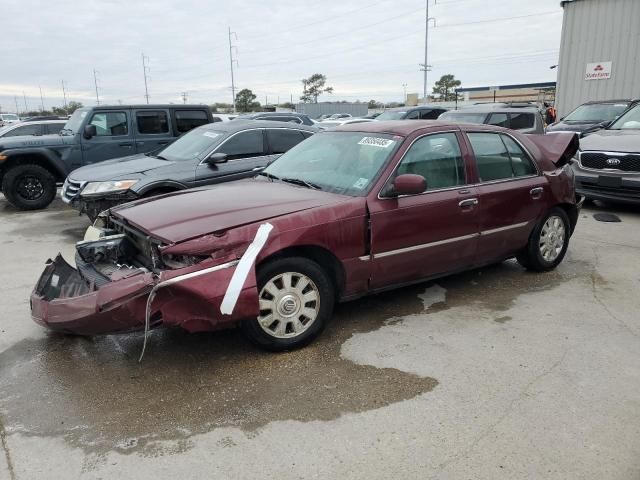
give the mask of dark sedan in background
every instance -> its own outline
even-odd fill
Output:
[[[243,121],[238,119],[231,122],[219,122],[202,126],[191,131],[161,150],[106,161],[74,170],[65,181],[62,193],[63,201],[94,219],[102,211],[113,206],[143,197],[148,197],[184,189],[239,179],[254,175],[277,157],[316,132],[317,128],[269,121]]]
[[[598,130],[606,127],[623,113],[628,108],[636,104],[637,100],[622,99],[622,100],[590,101],[579,106],[571,112],[556,122],[551,124],[546,127],[546,132],[575,132],[583,134]]]

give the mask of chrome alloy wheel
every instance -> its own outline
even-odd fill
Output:
[[[260,313],[257,319],[260,326],[268,335],[277,338],[290,338],[298,336],[310,328],[318,316],[320,308],[320,293],[315,283],[308,276],[294,272],[286,272],[275,276],[268,281],[261,290],[259,296],[259,305]]]
[[[565,228],[563,220],[559,217],[554,215],[549,217],[545,222],[540,233],[539,244],[540,253],[543,259],[548,262],[552,262],[556,260],[562,251],[565,241]]]

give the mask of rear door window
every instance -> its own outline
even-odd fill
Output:
[[[206,112],[202,110],[175,110],[176,129],[178,134],[181,134],[189,131],[199,126],[209,123]]]
[[[297,130],[292,130],[283,128],[281,129],[267,129],[267,140],[269,144],[271,153],[275,154],[284,153],[294,146],[301,142],[304,138],[301,132]]]
[[[491,113],[486,123],[490,125],[493,125],[506,128],[509,128],[508,117],[506,113]]]
[[[478,173],[481,182],[485,182],[509,178],[513,178],[513,173],[509,154],[505,145],[501,139],[499,134],[493,133],[467,133],[468,137],[472,146],[475,155]]]
[[[59,123],[54,123],[46,124],[45,127],[47,131],[47,134],[58,134],[64,127],[66,122],[61,122]]]
[[[511,113],[510,115],[511,119],[510,124],[510,128],[514,130],[527,129],[534,128],[535,122],[534,113],[521,112],[523,113]]]
[[[536,168],[528,154],[523,149],[520,145],[507,135],[501,135],[511,159],[513,173],[516,177],[521,176],[534,175],[538,174]]]
[[[240,132],[236,134],[223,143],[217,150],[217,152],[226,154],[229,160],[259,156],[265,154],[264,146],[263,131],[259,129]]]
[[[168,116],[166,111],[137,111],[136,114],[137,131],[141,134],[167,134],[169,131],[169,125]]]
[[[420,112],[419,110],[415,110],[410,112],[406,115],[405,119],[419,119],[420,117]]]

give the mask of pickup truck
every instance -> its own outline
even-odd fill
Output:
[[[119,157],[149,152],[168,144],[184,133],[204,124],[212,123],[212,113],[206,105],[139,105],[97,106],[81,108],[75,111],[59,134],[38,136],[20,136],[0,139],[0,175],[2,192],[8,201],[20,210],[33,210],[46,208],[54,199],[57,192],[57,184],[62,183],[70,172],[80,167]]]

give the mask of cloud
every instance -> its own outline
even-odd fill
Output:
[[[405,82],[409,92],[422,92],[422,75],[418,64],[424,62],[424,0],[380,1],[348,0],[314,3],[291,0],[260,1],[256,0],[181,1],[155,0],[86,2],[79,0],[61,0],[42,4],[42,0],[3,0],[0,10],[5,41],[0,44],[0,55],[3,60],[3,82],[0,86],[0,104],[5,111],[24,93],[30,106],[40,105],[40,84],[46,106],[62,104],[61,80],[65,80],[68,100],[79,100],[86,104],[96,103],[93,70],[97,70],[98,88],[103,101],[134,103],[145,101],[141,54],[149,56],[149,88],[152,102],[180,101],[181,92],[188,92],[190,102],[230,101],[228,26],[238,35],[232,37],[237,50],[236,88],[251,88],[262,102],[265,95],[272,101],[299,97],[302,79],[316,72],[324,73],[336,91],[328,99],[400,101]],[[510,0],[443,0],[431,5],[430,15],[437,19],[429,37],[429,63],[434,66],[429,75],[429,85],[445,73],[453,73],[467,86],[555,80],[555,73],[547,66],[557,63],[562,14],[558,0]]]

